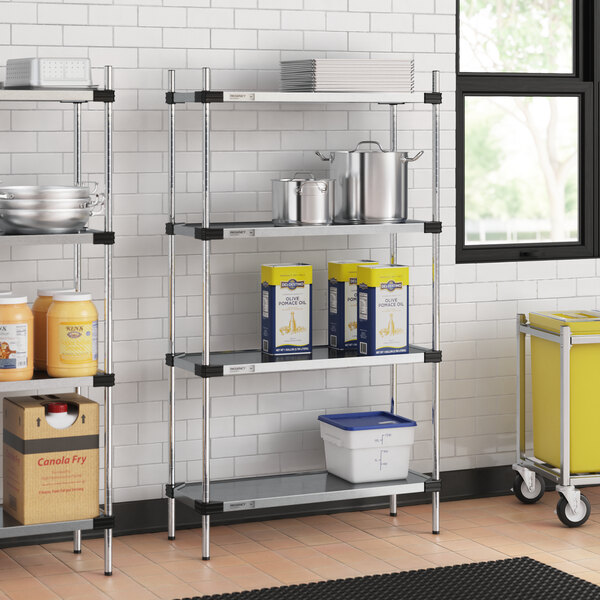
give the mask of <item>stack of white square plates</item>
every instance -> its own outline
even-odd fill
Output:
[[[307,60],[281,61],[281,91],[296,92],[366,92],[375,91],[398,92],[412,92],[414,83],[414,61],[407,59],[307,59]]]

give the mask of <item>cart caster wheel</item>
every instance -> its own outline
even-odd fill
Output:
[[[531,504],[535,503],[541,499],[545,492],[545,484],[544,479],[536,475],[535,480],[534,490],[530,492],[524,480],[520,474],[516,473],[514,478],[513,489],[516,498],[525,504]]]
[[[580,495],[580,502],[578,511],[576,513],[572,510],[565,497],[561,496],[557,504],[557,515],[561,522],[568,527],[578,527],[584,524],[588,519],[591,513],[591,505],[588,499],[584,495]]]

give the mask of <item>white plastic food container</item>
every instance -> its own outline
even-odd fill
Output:
[[[6,73],[5,88],[20,87],[92,87],[90,62],[89,58],[16,58],[6,60]]]
[[[411,448],[414,442],[415,421],[383,411],[352,413],[319,416],[321,436],[324,442],[327,471],[352,483],[361,483],[406,478],[408,474],[408,466]]]

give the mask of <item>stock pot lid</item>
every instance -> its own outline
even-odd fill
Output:
[[[322,182],[332,182],[334,179],[324,178],[287,178],[282,179],[274,179],[271,181],[278,182],[287,183],[291,182],[312,183],[316,184]]]

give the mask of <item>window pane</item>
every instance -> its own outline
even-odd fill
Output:
[[[460,0],[460,71],[465,72],[546,73],[573,73],[573,0]]]
[[[465,241],[467,245],[579,241],[578,125],[579,99],[574,97],[472,97],[465,97]]]

